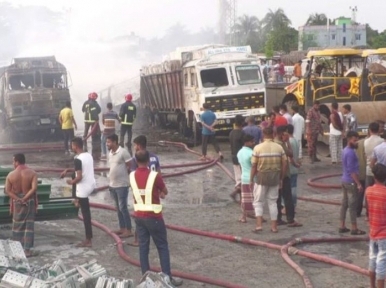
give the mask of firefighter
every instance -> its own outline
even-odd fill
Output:
[[[82,112],[84,113],[85,117],[85,124],[83,140],[84,140],[84,151],[87,151],[87,136],[90,129],[94,124],[98,124],[99,118],[99,114],[101,113],[101,109],[99,105],[96,100],[98,98],[98,94],[94,92],[93,92],[88,95],[88,100],[84,102],[83,106],[82,107]]]
[[[132,129],[134,121],[136,117],[136,107],[132,102],[132,98],[133,98],[131,94],[127,94],[125,97],[126,102],[125,103],[121,105],[119,116],[121,120],[120,144],[121,147],[124,147],[124,141],[126,133],[127,133],[128,137],[128,143],[127,141],[128,150],[131,156],[133,156],[132,151],[132,147],[131,143],[132,139]]]

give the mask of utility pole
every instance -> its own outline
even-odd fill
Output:
[[[219,33],[220,43],[225,44],[228,33],[229,45],[233,45],[236,44],[234,29],[237,19],[237,0],[219,0],[219,20],[218,27]]]
[[[353,47],[354,46],[356,45],[356,38],[357,16],[357,10],[358,12],[357,6],[351,7],[351,6],[349,7],[352,13],[351,22],[352,35],[352,39],[351,43]]]

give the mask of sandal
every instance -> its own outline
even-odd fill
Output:
[[[302,227],[303,225],[297,222],[293,222],[289,224],[286,226],[292,228],[297,227]]]
[[[281,226],[282,225],[287,225],[287,222],[283,220],[277,220],[277,225]]]
[[[261,228],[254,228],[256,229],[252,230],[252,232],[257,234],[263,231],[263,229]]]
[[[135,247],[139,247],[139,243],[137,242],[127,242],[126,244],[129,246]]]
[[[247,220],[242,218],[241,217],[238,221],[238,222],[243,223],[247,223]]]
[[[338,232],[339,230],[339,233],[345,233],[350,232],[350,229],[349,229],[345,227],[343,228],[339,228]]]
[[[351,235],[365,235],[366,233],[367,232],[358,229],[357,230],[353,230],[351,231]]]
[[[26,254],[25,253],[26,258],[29,258],[39,256],[39,252],[37,251],[31,251],[30,253]]]
[[[271,232],[274,233],[278,233],[278,232],[277,228],[276,230],[271,229]]]

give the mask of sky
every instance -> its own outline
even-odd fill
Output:
[[[43,5],[55,10],[70,9],[72,27],[78,37],[85,38],[104,39],[133,32],[146,38],[161,37],[169,27],[178,22],[184,25],[192,32],[198,31],[205,27],[216,27],[218,20],[218,0],[108,0],[97,1],[93,0],[32,0],[10,0],[16,5]],[[317,1],[313,0],[274,0],[268,1],[246,0],[237,0],[237,17],[245,14],[257,16],[261,20],[269,9],[275,10],[282,7],[295,28],[304,25],[310,13],[324,13],[330,18],[336,18],[340,16],[351,17],[352,12],[349,8],[357,6],[357,21],[361,23],[369,23],[372,28],[382,31],[386,29],[386,21],[383,20],[385,7],[384,0],[370,0],[366,1],[352,0]]]

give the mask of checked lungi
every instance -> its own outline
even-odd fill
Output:
[[[329,143],[330,149],[331,161],[334,163],[340,162],[341,161],[342,149],[343,144],[342,141],[342,135],[331,135],[330,133],[329,138]]]
[[[248,214],[254,214],[254,209],[253,204],[254,198],[252,190],[250,189],[250,185],[248,184],[242,184],[241,187],[241,207],[242,211]]]
[[[18,202],[13,202],[13,212],[12,210],[13,218],[12,235],[12,240],[20,242],[24,249],[24,250],[28,250],[32,248],[34,244],[34,224],[36,212],[36,203],[34,198],[30,198],[25,204]]]

